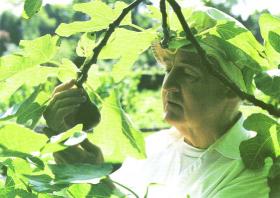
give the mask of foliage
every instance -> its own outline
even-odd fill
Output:
[[[89,78],[85,86],[92,99],[99,102],[101,109],[102,121],[94,130],[93,134],[83,133],[80,125],[62,134],[48,138],[44,135],[34,132],[35,128],[40,120],[44,107],[51,95],[50,91],[57,82],[47,82],[54,77],[62,81],[75,78],[81,64],[76,64],[71,60],[63,56],[63,50],[69,46],[63,47],[63,37],[75,36],[80,39],[76,44],[76,54],[83,60],[89,60],[92,55],[92,50],[100,41],[109,25],[121,12],[127,4],[119,1],[112,5],[106,4],[99,0],[85,3],[78,3],[73,6],[74,11],[85,13],[90,19],[85,21],[62,21],[56,30],[56,35],[47,34],[32,40],[21,40],[19,49],[13,53],[0,58],[0,94],[1,100],[6,101],[19,89],[29,89],[29,96],[20,103],[16,100],[6,112],[0,115],[0,165],[6,178],[4,183],[0,183],[0,197],[75,197],[79,196],[90,197],[104,196],[109,197],[119,197],[124,196],[120,192],[109,189],[106,183],[106,179],[113,169],[111,164],[95,165],[84,164],[64,165],[55,164],[52,154],[78,144],[86,138],[101,148],[105,158],[106,163],[121,163],[126,157],[131,156],[141,159],[145,157],[145,150],[144,139],[123,109],[122,105],[131,112],[137,111],[128,105],[134,101],[131,95],[136,93],[136,83],[132,87],[124,82],[130,80],[128,76],[140,55],[147,50],[152,42],[161,37],[157,30],[160,26],[161,14],[157,7],[148,6],[150,13],[143,16],[143,18],[153,18],[144,28],[134,24],[131,16],[127,16],[112,35],[107,44],[102,50],[97,65],[93,65],[88,74]],[[264,42],[264,46],[256,40],[250,31],[234,20],[225,16],[216,9],[210,8],[202,11],[198,10],[185,9],[184,14],[201,46],[207,51],[208,56],[214,57],[220,64],[224,73],[242,90],[252,94],[258,92],[263,96],[268,97],[270,102],[277,106],[280,98],[279,61],[280,20],[268,14],[262,15],[259,22]],[[250,168],[261,168],[268,156],[274,161],[269,177],[273,179],[279,179],[279,158],[280,152],[279,141],[280,127],[279,120],[263,112],[253,114],[246,119],[244,127],[257,133],[255,137],[244,142],[240,145],[241,155],[246,166]],[[190,43],[184,38],[185,34],[174,13],[170,13],[169,22],[173,38],[170,43],[170,49],[174,50]],[[25,0],[25,18],[30,18],[40,9],[42,1]],[[147,107],[143,107],[143,115],[152,110]],[[146,106],[144,100],[134,102]],[[140,80],[136,73],[133,78]],[[126,93],[128,87],[133,91]],[[125,93],[122,98],[118,92]],[[231,65],[227,64],[230,59]]]
[[[42,0],[26,0],[24,6],[24,10],[23,17],[27,19],[31,18],[32,16],[38,12],[39,12],[40,9],[42,5]]]

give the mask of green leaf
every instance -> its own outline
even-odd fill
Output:
[[[35,102],[36,97],[38,96],[41,90],[41,86],[37,86],[31,96],[28,97],[22,104],[19,108],[16,114],[17,119],[16,122],[20,124],[22,124],[29,128],[33,129],[41,117],[45,108],[45,106],[38,104],[40,103]]]
[[[255,114],[251,114],[244,122],[244,127],[248,130],[254,131],[258,134],[254,138],[244,141],[240,144],[240,148],[241,156],[246,167],[254,169],[261,168],[264,164],[264,160],[268,157],[275,158],[280,155],[279,139],[280,137],[280,124],[276,121],[266,115],[259,113]]]
[[[41,8],[42,4],[42,0],[25,0],[24,7],[23,18],[27,19],[31,18],[34,14],[38,13]]]
[[[88,21],[81,21],[75,22],[68,24],[63,23],[59,25],[60,26],[56,29],[56,33],[61,36],[68,37],[74,34],[82,32],[93,32],[102,30],[108,28],[109,24],[113,22],[120,14],[123,9],[127,6],[124,2],[117,1],[115,4],[115,8],[113,10],[111,7],[99,0],[89,2],[85,3],[74,4],[73,8],[75,11],[82,12],[90,16],[91,19]],[[131,24],[131,18],[128,14],[122,22],[121,25],[126,25]]]
[[[100,178],[101,178],[110,174],[113,169],[112,165],[108,164],[97,165],[85,164],[61,164],[57,165],[53,164],[49,164],[49,167],[55,176],[55,181],[54,179],[55,184],[59,184],[80,183],[98,183]]]
[[[28,182],[30,186],[32,189],[33,190],[37,192],[52,193],[50,192],[58,191],[68,186],[68,184],[53,184],[53,178],[52,178],[48,175],[45,174],[41,175],[28,175],[27,174],[23,175],[27,178],[28,178]]]
[[[40,63],[41,64],[45,63],[51,60],[57,51],[58,36],[51,37],[50,35],[46,35],[33,40],[24,40],[20,42],[21,49],[19,52],[9,55],[4,56],[0,58],[0,94],[1,100],[5,100],[24,83],[28,85],[34,86],[46,81],[47,77],[50,75],[54,75],[57,73],[56,68],[44,67],[40,67]],[[31,77],[30,74],[36,74],[36,75]]]
[[[252,86],[253,74],[257,72],[261,71],[259,64],[255,61],[242,50],[226,41],[216,36],[208,36],[199,42],[206,52],[208,56],[212,57],[217,60],[222,70],[230,80],[234,82],[240,89],[248,93],[252,93]]]
[[[100,182],[100,183],[92,185],[86,184],[77,184],[71,185],[68,189],[72,196],[77,197],[92,197],[96,198],[103,197],[110,198],[114,198],[127,197],[117,189],[112,189],[110,182],[108,179],[102,179]]]
[[[259,74],[255,76],[254,80],[255,80],[256,87],[264,93],[278,100],[280,99],[280,88],[279,90],[280,84],[280,69],[274,69],[276,70],[271,70],[260,73]]]
[[[9,191],[5,188],[0,188],[0,197],[11,198],[17,197],[22,198],[37,198],[37,196],[36,195],[22,189],[13,189],[10,191]]]
[[[243,26],[240,22],[216,9],[206,7],[198,8],[189,8],[183,11],[184,12],[184,16],[188,22],[194,35],[205,50],[206,54],[216,59],[224,72],[241,90],[251,94],[254,87],[252,83],[253,75],[261,71],[270,67],[262,45],[258,42],[251,32]],[[190,41],[185,38],[185,34],[178,20],[171,19],[172,23],[171,28],[173,36],[170,43],[169,49],[173,51],[185,45],[191,45]],[[175,23],[172,21],[178,21]]]
[[[36,167],[30,166],[30,164],[25,160],[18,158],[13,158],[11,162],[12,170],[8,165],[7,176],[13,179],[10,179],[9,183],[10,184],[6,183],[6,187],[8,188],[13,187],[16,189],[20,189],[29,190],[29,188],[27,184],[27,181],[25,177],[23,177],[23,174],[31,174],[31,173],[36,171]]]
[[[82,125],[80,124],[67,131],[51,137],[49,142],[46,144],[40,149],[42,154],[51,153],[66,149],[68,145],[64,142],[66,139],[66,143],[68,139],[68,143],[74,145],[75,143],[77,144],[85,138],[84,132],[83,134],[82,131]],[[83,136],[77,136],[79,137],[75,138],[75,134],[80,134]]]
[[[99,59],[119,59],[117,63],[113,67],[112,74],[116,82],[120,81],[131,72],[131,69],[135,61],[138,59],[139,55],[149,48],[152,42],[156,38],[156,34],[151,30],[146,30],[141,32],[137,32],[123,29],[117,29],[113,34],[109,40],[107,45],[103,49],[100,54]]]
[[[270,31],[268,35],[269,42],[273,48],[273,49],[279,53],[280,53],[280,30],[278,35],[277,33],[276,33],[272,31]]]
[[[68,189],[68,190],[71,194],[72,196],[77,197],[87,197],[87,196],[90,191],[92,187],[92,185],[90,184],[75,184],[71,185]]]
[[[58,73],[58,77],[61,82],[65,82],[71,80],[71,79],[75,79],[79,70],[75,64],[70,60],[65,58],[63,58],[61,62],[61,64],[59,64]]]
[[[14,118],[20,106],[20,104],[16,104],[6,110],[6,112],[0,114],[0,121],[3,121],[8,120]]]
[[[33,40],[22,40],[19,45],[20,45],[21,49],[18,53],[13,54],[4,56],[0,58],[0,68],[1,72],[0,77],[0,82],[4,81],[16,74],[29,68],[35,67],[40,64],[48,62],[54,56],[57,51],[57,46],[58,38],[57,36],[51,37],[51,35],[47,35],[40,37]]]
[[[83,57],[89,57],[93,55],[93,49],[96,45],[96,34],[90,33],[84,33],[81,37],[76,48],[76,52],[78,56]]]
[[[35,166],[40,169],[43,170],[45,166],[43,161],[40,158],[32,156],[31,154],[25,153],[19,151],[15,151],[8,149],[4,146],[0,145],[0,156],[6,158],[11,158],[9,157],[16,158],[14,157],[24,160],[30,164],[28,165],[32,165]],[[15,169],[13,164],[12,163],[7,165],[4,161],[3,165],[6,165],[10,168],[15,172]]]
[[[69,138],[64,142],[64,145],[69,146],[77,145],[78,144],[84,141],[87,137],[87,133],[86,132],[82,132],[82,131],[80,132],[76,132]]]
[[[102,118],[100,124],[94,129],[94,133],[92,135],[88,135],[88,138],[95,144],[100,147],[105,158],[105,161],[110,162],[122,162],[126,157],[130,156],[138,158],[145,158],[145,145],[143,137],[141,133],[135,128],[130,120],[126,114],[121,107],[118,95],[117,90],[113,90],[108,98],[104,101],[103,106],[101,110],[101,116]]]
[[[243,53],[234,55],[236,56],[240,55],[244,60],[245,55],[248,59],[248,62],[247,67],[251,67],[254,70],[260,70],[260,68],[264,68],[265,69],[269,68],[269,64],[268,63],[265,54],[262,52],[264,51],[263,47],[256,39],[250,31],[241,26],[239,26],[234,22],[227,22],[218,25],[212,30],[210,30],[210,34],[216,35],[225,40],[233,46],[240,49]],[[222,51],[225,48],[221,47]]]
[[[29,153],[29,154],[36,151],[39,151],[42,146],[46,143],[48,139],[45,135],[36,133],[33,131],[20,125],[16,124],[6,124],[3,126],[1,126],[0,131],[0,145],[10,150],[17,151],[25,153]]]
[[[274,162],[269,172],[268,178],[268,182],[270,189],[270,197],[272,198],[276,198],[280,196],[280,192],[279,188],[280,184],[280,157],[278,157]]]
[[[260,31],[265,43],[265,52],[268,57],[268,60],[271,66],[271,68],[276,68],[280,63],[279,43],[280,27],[280,19],[267,13],[260,15],[259,21]]]
[[[4,81],[0,81],[0,96],[1,100],[8,100],[11,95],[24,84],[31,87],[36,86],[47,81],[48,76],[56,76],[58,72],[57,68],[50,67],[34,66],[36,67],[26,69],[26,70],[17,73],[11,77]],[[33,74],[36,73],[36,76],[32,77],[31,78],[30,74]]]

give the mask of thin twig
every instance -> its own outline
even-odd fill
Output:
[[[166,0],[160,0],[160,9],[162,16],[162,30],[163,28],[164,37],[161,43],[161,46],[164,48],[168,48],[168,45],[170,36],[169,31],[170,33],[167,21],[166,3]]]
[[[136,198],[139,198],[139,196],[133,191],[129,188],[111,179],[110,180],[111,182],[116,184],[127,190],[133,194]]]
[[[128,13],[135,7],[143,1],[144,0],[137,0],[135,1],[122,10],[121,14],[119,15],[117,19],[110,24],[105,34],[105,35],[101,41],[93,50],[93,55],[91,59],[89,60],[85,60],[85,61],[82,66],[80,72],[78,72],[77,83],[75,84],[79,87],[82,87],[82,84],[86,81],[88,76],[88,72],[92,64],[96,64],[97,63],[97,59],[100,53],[103,48],[107,43],[107,42],[114,31],[120,24],[121,22]]]
[[[180,5],[174,0],[167,0],[168,2],[171,6],[178,18],[186,34],[186,38],[191,41],[191,42],[197,51],[200,56],[201,56],[203,64],[204,64],[211,74],[221,81],[222,83],[228,87],[238,95],[241,99],[246,100],[252,103],[256,106],[258,106],[267,111],[269,114],[278,118],[280,117],[280,109],[278,109],[274,106],[270,104],[268,104],[258,99],[253,95],[248,94],[239,89],[239,87],[233,83],[227,78],[223,75],[214,69],[212,65],[208,59],[204,50],[199,44],[198,42],[192,33],[182,13]]]

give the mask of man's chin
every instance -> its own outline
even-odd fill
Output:
[[[167,111],[166,113],[165,111],[163,118],[167,123],[171,125],[175,125],[176,123],[180,123],[183,119],[182,120],[182,116],[180,116],[180,115],[173,112],[171,112]]]

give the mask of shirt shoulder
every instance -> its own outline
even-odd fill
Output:
[[[173,127],[169,129],[166,129],[156,132],[155,133],[150,135],[145,138],[146,150],[147,157],[150,157],[155,155],[161,152],[170,146],[174,143],[178,141],[183,136]]]

